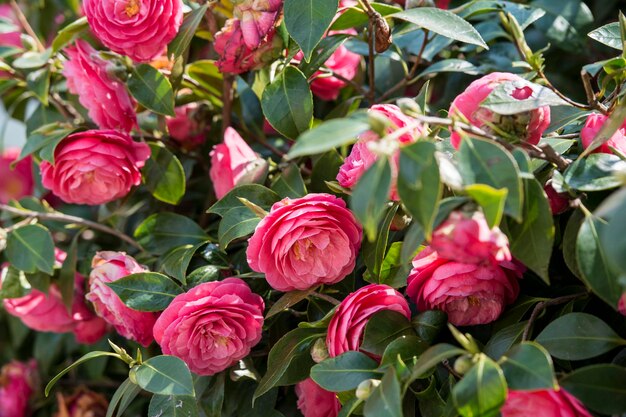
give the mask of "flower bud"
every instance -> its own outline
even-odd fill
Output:
[[[319,363],[328,358],[329,356],[328,349],[327,349],[325,340],[322,338],[318,338],[311,348],[311,356],[315,363]]]
[[[358,386],[356,390],[356,397],[361,400],[367,400],[371,395],[376,388],[380,385],[381,381],[376,379],[369,379],[361,382]]]
[[[405,115],[411,116],[422,115],[422,110],[415,100],[410,98],[402,98],[397,100],[397,105]]]
[[[368,114],[368,123],[370,124],[371,130],[381,137],[387,136],[387,131],[391,126],[391,122],[389,118],[379,112],[374,111],[370,111]]]
[[[470,355],[463,355],[456,359],[455,363],[454,364],[454,371],[461,375],[465,375],[473,366],[474,364]]]

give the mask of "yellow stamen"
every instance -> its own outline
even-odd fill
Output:
[[[142,0],[130,0],[127,5],[125,9],[125,11],[128,17],[131,18],[138,14],[140,10],[140,1]]]

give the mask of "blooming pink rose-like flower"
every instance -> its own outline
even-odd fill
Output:
[[[113,51],[125,55],[138,62],[147,62],[161,54],[167,45],[176,35],[182,23],[183,17],[183,4],[181,0],[84,0],[82,5],[84,13],[93,32],[103,44]]]
[[[35,390],[36,383],[38,378],[37,373],[37,362],[33,359],[26,363],[13,361],[3,366],[0,370],[0,417],[28,417],[29,401]]]
[[[295,391],[298,398],[297,406],[304,417],[336,417],[339,413],[341,408],[341,404],[334,393],[325,390],[318,385],[310,378],[296,384]]]
[[[134,101],[130,96],[124,84],[109,73],[113,65],[99,56],[97,51],[90,46],[87,42],[79,39],[74,46],[69,47],[65,50],[69,58],[64,67],[63,73],[67,79],[68,90],[73,94],[78,95],[79,101],[88,111],[90,117],[101,129],[114,129],[128,132],[134,128],[137,124]]]
[[[397,312],[410,319],[411,315],[410,309],[405,298],[393,288],[386,285],[370,284],[348,295],[337,308],[329,324],[326,343],[330,357],[334,357],[349,351],[358,351],[361,344],[364,331],[369,318],[380,311],[388,310]]]
[[[624,293],[620,298],[619,302],[618,303],[618,312],[623,315],[626,316],[626,293]]]
[[[140,170],[150,155],[150,147],[144,143],[134,142],[128,134],[111,130],[91,130],[72,134],[61,141],[55,150],[55,166],[44,160],[40,165],[43,186],[67,203],[97,205],[112,201],[127,195],[132,186],[139,185],[141,181],[141,174]]]
[[[419,310],[441,310],[447,313],[449,322],[457,326],[475,325],[490,323],[499,317],[505,306],[513,302],[519,293],[518,278],[521,278],[523,270],[513,262],[504,262],[499,265],[479,265],[450,261],[442,257],[429,246],[418,254],[413,261],[413,268],[410,273],[408,279],[407,295],[415,302]]]
[[[176,297],[159,318],[154,326],[154,336],[164,354],[176,356],[185,361],[191,370],[199,375],[212,375],[222,371],[248,355],[253,347],[260,341],[262,334],[264,303],[263,298],[252,292],[245,282],[236,278],[228,278],[222,281],[217,281],[200,284],[187,292]]]
[[[187,148],[194,148],[203,143],[206,139],[205,133],[208,127],[198,119],[197,114],[199,107],[196,102],[175,108],[175,117],[167,116],[166,119],[167,128],[172,138]]]
[[[550,107],[546,106],[524,113],[508,116],[503,116],[481,107],[482,103],[497,86],[507,82],[524,81],[520,76],[510,73],[494,72],[472,82],[467,89],[453,100],[450,109],[450,116],[462,116],[468,120],[471,125],[489,130],[488,124],[492,124],[528,143],[537,144],[544,132],[550,124]],[[522,87],[514,90],[511,95],[518,100],[524,100],[531,96],[533,92],[530,87]],[[457,131],[452,131],[450,141],[457,150],[460,146],[461,136]]]
[[[604,115],[596,113],[593,113],[588,116],[582,129],[580,135],[583,146],[585,149],[589,147],[600,132],[608,117]],[[593,153],[607,153],[612,154],[611,147],[612,147],[623,153],[626,153],[626,119],[621,127],[605,142],[594,150]]]
[[[247,261],[254,271],[265,273],[268,284],[278,291],[304,290],[322,284],[334,284],[340,281],[354,269],[362,237],[362,230],[353,214],[347,209],[344,201],[329,194],[309,194],[304,197],[296,199],[286,198],[274,204],[269,214],[258,224],[247,249]]]
[[[34,182],[32,170],[32,160],[30,156],[25,158],[16,164],[15,168],[11,169],[10,165],[19,158],[20,150],[16,148],[7,148],[0,156],[0,178],[2,178],[0,185],[0,203],[5,204],[12,200],[17,200],[33,194],[34,188]]]
[[[96,253],[92,261],[92,269],[89,279],[89,291],[86,298],[93,303],[96,313],[115,328],[120,335],[128,339],[133,340],[146,347],[153,341],[152,329],[157,317],[156,313],[137,311],[127,307],[112,289],[105,284],[116,281],[126,276],[147,271],[143,266],[139,265],[135,259],[122,252],[105,251]]]
[[[549,204],[553,215],[557,215],[562,213],[566,211],[570,208],[570,199],[568,193],[558,193],[552,185],[552,180],[549,180],[544,187],[544,190],[548,198]]]
[[[213,184],[216,196],[219,200],[223,197],[236,186],[252,182],[256,179],[258,169],[265,165],[265,161],[256,154],[243,139],[235,129],[229,127],[225,130],[223,143],[214,146],[210,154],[211,160],[210,177]]]
[[[579,400],[566,391],[562,389],[555,390],[551,389],[524,391],[514,390],[509,390],[506,401],[501,410],[502,417],[525,417],[529,416],[540,417],[592,417]]]
[[[23,45],[21,41],[21,32],[18,30],[0,33],[0,46],[11,46],[19,48],[23,48]],[[0,17],[14,25],[17,30],[20,26],[19,22],[16,18],[10,5],[8,4],[0,4]]]
[[[377,159],[377,155],[369,149],[368,144],[379,139],[378,135],[371,130],[360,135],[359,140],[354,144],[350,153],[341,166],[338,174],[336,178],[340,185],[345,188],[352,189],[358,182],[361,177],[374,163]],[[398,106],[390,104],[373,105],[369,111],[385,117],[388,119],[391,125],[387,130],[387,135],[398,129],[404,128],[416,122],[416,120],[404,114]],[[416,126],[415,128],[399,137],[398,141],[400,145],[408,144],[414,142],[421,136],[425,134],[425,129],[421,126]],[[397,152],[392,159],[392,185],[390,193],[390,199],[398,201],[399,197],[397,192],[396,183],[399,161],[399,152]]]
[[[234,17],[239,20],[244,42],[247,47],[251,49],[255,49],[260,45],[267,34],[274,29],[280,16],[280,12],[283,5],[283,0],[234,0],[235,6],[233,12]]]
[[[458,262],[480,264],[497,264],[503,261],[512,261],[508,239],[497,226],[490,228],[483,213],[478,210],[469,216],[460,211],[453,211],[446,220],[434,231],[430,246],[437,252],[440,257]]]
[[[217,63],[220,72],[225,73],[238,74],[252,70],[260,69],[270,62],[280,53],[282,46],[282,42],[279,36],[275,36],[275,28],[269,31],[256,48],[251,48],[246,45],[244,38],[244,33],[241,26],[241,21],[237,19],[229,19],[221,30],[215,35],[214,48],[217,53],[220,57]]]

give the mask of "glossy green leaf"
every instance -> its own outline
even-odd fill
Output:
[[[389,365],[393,365],[397,363],[398,357],[404,362],[406,363],[411,360],[416,359],[429,348],[428,343],[414,335],[403,335],[388,344],[382,356],[381,362],[381,366]]]
[[[155,143],[150,143],[151,155],[147,161],[142,172],[142,177],[146,186],[153,196],[159,200],[174,205],[178,204],[184,195],[186,190],[186,179],[184,170],[182,165],[178,158],[165,147]]]
[[[231,209],[245,206],[239,198],[243,198],[265,210],[269,210],[274,203],[280,200],[280,197],[273,191],[263,186],[256,184],[249,184],[236,187],[228,193],[207,211],[223,217]]]
[[[480,69],[473,64],[465,60],[453,58],[454,59],[445,59],[429,66],[421,72],[418,76],[418,79],[427,75],[440,73],[455,72],[459,72],[471,75],[476,75],[481,73]]]
[[[325,122],[314,128],[305,132],[299,136],[296,142],[290,150],[288,154],[288,158],[293,159],[298,157],[319,154],[329,151],[340,146],[350,144],[356,141],[359,135],[370,129],[370,126],[366,119],[359,117],[335,119]]]
[[[231,243],[237,239],[240,239],[253,233],[261,219],[247,207],[235,207],[225,213],[219,224],[218,231],[219,246],[226,250]]]
[[[284,18],[286,26],[290,36],[297,42],[304,54],[305,60],[309,60],[313,52],[332,22],[337,12],[338,4],[336,0],[285,0],[284,5]]]
[[[145,361],[131,370],[131,373],[139,386],[145,390],[154,394],[169,396],[194,396],[194,387],[191,373],[185,363],[179,358],[172,356],[163,355],[154,357]]]
[[[50,231],[40,224],[33,224],[20,227],[11,231],[7,237],[6,255],[11,265],[24,272],[33,273],[41,271],[49,275],[53,275],[53,269],[55,260],[54,249],[54,243]]]
[[[38,154],[42,159],[51,163],[54,163],[54,151],[57,145],[65,138],[76,130],[75,128],[70,128],[64,127],[59,123],[51,123],[36,130],[28,137],[26,143],[22,149],[19,158],[20,160],[31,154]]]
[[[386,371],[382,378],[379,386],[375,388],[371,395],[367,400],[363,409],[365,417],[403,417],[401,387],[393,367],[389,367]]]
[[[156,312],[164,310],[172,301],[176,296],[184,292],[176,283],[166,276],[155,272],[143,272],[126,276],[118,280],[107,283],[106,285],[111,288],[128,307],[136,311]]]
[[[118,388],[114,393],[109,403],[106,415],[106,417],[121,416],[126,409],[122,409],[122,400],[124,400],[124,404],[126,405],[130,403],[128,400],[132,397],[133,399],[141,391],[140,387],[133,383],[127,378]]]
[[[164,255],[161,264],[161,268],[164,273],[177,279],[184,284],[186,283],[186,272],[192,259],[195,254],[205,243],[205,242],[194,245],[185,245],[171,250]]]
[[[134,236],[145,249],[156,254],[163,254],[174,248],[189,244],[194,245],[208,241],[208,236],[200,226],[192,220],[186,217],[177,214],[164,212],[154,214],[149,217],[140,224],[135,231]]]
[[[128,89],[134,98],[143,106],[156,113],[164,115],[174,116],[174,94],[172,86],[167,78],[159,71],[153,67],[147,64],[140,64],[134,68],[132,73],[127,82]]]
[[[324,37],[320,42],[308,63],[304,59],[300,64],[299,68],[306,77],[310,77],[317,72],[333,54],[350,36],[346,34],[336,34]]]
[[[360,26],[367,24],[369,20],[367,14],[359,7],[352,7],[348,8],[344,8],[341,14],[336,18],[331,27],[331,30],[343,30]],[[384,17],[402,11],[400,7],[379,2],[371,2],[371,7]]]
[[[507,393],[507,385],[502,370],[499,366],[484,354],[480,354],[478,360],[467,374],[453,387],[452,394],[458,413],[464,417],[494,417],[499,415],[500,408],[504,403]]]
[[[623,182],[614,174],[626,170],[626,162],[614,155],[602,153],[590,154],[585,158],[579,159],[569,166],[563,175],[565,183],[571,188],[576,190],[588,192],[600,191],[612,189],[621,186]]]
[[[466,187],[465,190],[469,196],[477,202],[482,208],[489,227],[492,228],[499,225],[502,219],[504,212],[504,208],[508,192],[507,189],[496,189],[488,185],[482,184],[474,184]]]
[[[500,84],[496,86],[486,99],[482,102],[481,107],[491,110],[502,115],[513,115],[537,109],[546,106],[564,106],[569,104],[552,90],[534,83],[523,80],[517,80]],[[527,98],[522,100],[515,98],[513,92],[518,89],[530,89],[533,93]]]
[[[626,370],[624,367],[610,364],[600,364],[580,368],[562,378],[559,382],[563,388],[580,400],[590,409],[601,414],[612,415],[621,415],[626,412]]]
[[[86,17],[81,17],[63,28],[58,32],[51,45],[52,47],[52,52],[55,53],[59,51],[66,45],[71,42],[80,34],[87,30],[89,26]]]
[[[154,395],[151,400],[149,405],[148,414],[149,417],[195,417],[199,416],[196,401],[193,397],[188,396],[166,395]]]
[[[76,367],[92,359],[101,357],[106,356],[114,357],[119,359],[120,357],[118,354],[110,352],[100,351],[93,351],[86,354],[73,363],[58,374],[46,385],[44,392],[46,397],[48,396],[52,388],[63,376]]]
[[[552,359],[547,351],[541,346],[533,342],[524,342],[515,346],[505,355],[500,363],[509,388],[516,390],[554,389],[558,386],[554,374]]]
[[[599,230],[600,234],[601,246],[606,256],[608,263],[616,268],[622,274],[626,274],[626,257],[623,256],[626,251],[626,241],[624,237],[626,233],[626,189],[622,189],[606,199],[598,211],[603,210],[611,211],[608,217],[608,224]]]
[[[447,315],[443,311],[437,310],[428,310],[419,313],[412,318],[412,324],[419,338],[429,343],[433,342],[442,330],[446,327],[447,321]]]
[[[31,72],[27,75],[26,79],[28,88],[31,90],[44,106],[48,106],[48,101],[50,86],[51,73],[49,68],[43,68]]]
[[[381,271],[383,265],[388,244],[389,234],[391,224],[398,209],[397,204],[389,208],[389,209],[380,223],[376,239],[373,241],[365,240],[362,245],[362,253],[365,264],[371,277],[368,281],[374,283],[379,283]]]
[[[383,310],[373,315],[368,321],[364,330],[362,342],[360,346],[361,351],[380,356],[384,353],[388,345],[395,340],[403,336],[414,336],[415,332],[410,322],[403,314],[389,310]]]
[[[623,50],[623,45],[621,37],[620,32],[619,22],[614,22],[605,25],[592,31],[588,35],[589,37],[603,44],[615,49]]]
[[[204,4],[186,15],[176,37],[174,39],[168,46],[168,54],[169,56],[173,55],[175,58],[183,55],[187,51],[199,25],[207,12],[209,4]]]
[[[6,268],[2,268],[0,279],[2,285],[0,288],[0,299],[11,298],[18,298],[26,296],[31,291],[31,285],[28,280],[25,273],[11,265]]]
[[[327,359],[316,365],[311,368],[310,376],[317,384],[328,391],[339,392],[355,389],[361,382],[367,379],[380,378],[381,374],[377,369],[378,363],[363,353],[355,351],[348,351],[336,357]]]
[[[475,2],[471,3],[460,12],[460,15],[466,19],[488,13],[499,13],[497,12],[511,13],[523,30],[531,24],[545,15],[546,11],[526,4],[520,4],[509,1],[505,1],[499,0],[495,1],[489,0],[480,0]],[[489,16],[489,18],[494,18],[496,17]]]
[[[493,334],[485,346],[484,352],[490,357],[495,360],[499,359],[517,343],[521,342],[523,333],[527,325],[527,320],[504,327]]]
[[[305,196],[307,194],[307,190],[299,168],[296,164],[291,163],[284,169],[283,169],[281,174],[276,177],[272,184],[271,189],[281,197],[298,198]]]
[[[442,361],[457,356],[468,353],[464,350],[450,344],[442,343],[433,346],[422,354],[411,371],[411,380],[419,379],[425,376]]]
[[[389,200],[389,192],[391,184],[391,170],[389,162],[386,158],[379,158],[379,160],[374,164],[362,175],[354,189],[350,201],[350,207],[357,218],[362,225],[367,237],[370,241],[374,241],[378,232],[377,228],[380,220],[384,214],[385,209]]]
[[[307,298],[314,290],[313,288],[306,290],[299,290],[291,291],[286,293],[278,300],[274,303],[266,315],[266,320],[282,312],[286,309],[294,305]]]

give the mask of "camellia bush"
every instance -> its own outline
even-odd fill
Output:
[[[294,0],[12,0],[0,6],[0,93],[8,116],[24,123],[27,140],[19,150],[4,143],[0,165],[0,417],[228,417],[232,416],[379,417],[561,417],[626,416],[626,19],[617,0],[448,1]]]

